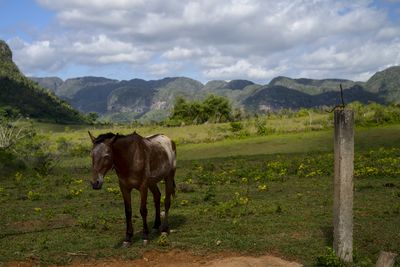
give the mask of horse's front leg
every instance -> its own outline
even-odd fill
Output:
[[[120,187],[124,201],[125,208],[126,224],[126,233],[124,241],[122,245],[122,246],[126,247],[130,246],[132,239],[133,234],[132,217],[131,195],[131,189],[127,189],[121,186]]]
[[[148,187],[146,179],[142,184],[140,188],[141,200],[140,212],[142,217],[143,223],[143,233],[142,237],[143,239],[143,243],[145,246],[148,242],[148,236],[149,232],[147,222],[147,212],[148,214],[147,205],[147,201]]]

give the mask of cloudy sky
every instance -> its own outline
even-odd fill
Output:
[[[204,82],[216,79],[247,79],[264,84],[274,77],[280,75],[292,77],[325,78],[347,78],[357,80],[366,80],[377,71],[393,65],[400,65],[400,0],[383,0],[379,1],[357,0],[340,1],[318,0],[88,0],[0,0],[0,37],[11,46],[15,62],[26,75],[37,76],[58,76],[64,78],[92,75],[120,79],[142,78],[147,79],[157,79],[169,76],[187,76]]]

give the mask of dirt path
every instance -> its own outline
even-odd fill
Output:
[[[289,262],[273,256],[266,255],[258,257],[246,256],[230,253],[216,254],[204,256],[195,255],[184,251],[174,250],[167,252],[151,251],[144,253],[141,259],[131,261],[111,260],[87,262],[77,262],[72,264],[71,266],[86,266],[107,267],[111,266],[122,267],[128,266],[149,267],[198,267],[202,266],[215,267],[281,267],[299,267],[303,265],[295,262]]]
[[[289,262],[274,256],[266,255],[257,257],[240,255],[236,253],[231,253],[227,252],[223,253],[204,255],[196,255],[189,252],[177,250],[167,251],[169,252],[151,251],[145,252],[141,259],[127,261],[115,259],[94,260],[84,261],[86,260],[77,259],[73,260],[69,266],[75,267],[80,266],[90,267],[94,266],[99,267],[126,267],[130,266],[141,267],[213,267],[296,267],[301,267],[302,265],[296,262]],[[39,266],[38,263],[30,262],[9,262],[4,265],[8,267],[15,266],[26,267],[35,266]]]

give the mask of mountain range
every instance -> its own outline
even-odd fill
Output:
[[[149,121],[159,121],[167,117],[170,113],[176,98],[181,97],[191,100],[202,100],[209,94],[213,94],[223,96],[229,99],[233,107],[250,112],[262,112],[287,108],[294,109],[327,106],[333,106],[341,103],[339,89],[341,84],[344,89],[344,99],[346,103],[357,101],[364,103],[373,102],[384,104],[391,103],[400,104],[400,66],[393,66],[376,73],[367,82],[358,82],[341,79],[308,79],[304,78],[296,79],[280,76],[273,79],[267,84],[263,85],[246,80],[233,80],[229,81],[217,80],[210,81],[205,84],[187,77],[172,77],[148,81],[140,79],[125,80],[121,81],[102,77],[82,77],[63,80],[57,77],[25,77],[19,70],[12,60],[12,53],[7,44],[0,40],[0,108],[9,107],[17,109],[22,115],[44,120],[68,123],[80,123],[88,120],[82,113],[95,112],[104,119],[115,121],[130,121],[134,120]]]
[[[205,84],[187,77],[175,77],[149,81],[138,79],[120,81],[101,77],[82,77],[63,80],[57,77],[48,77],[44,78],[30,77],[30,79],[51,91],[80,111],[85,112],[96,112],[103,118],[115,121],[129,121],[135,119],[146,121],[159,121],[168,116],[176,98],[180,96],[190,100],[200,100],[210,93],[226,97],[230,100],[234,108],[239,108],[251,112],[260,112],[285,108],[295,109],[337,105],[341,103],[340,96],[340,83],[344,89],[344,99],[346,103],[357,101],[364,103],[374,102],[382,104],[393,103],[400,104],[400,66],[393,66],[375,74],[367,82],[359,82],[341,79],[308,79],[304,78],[296,79],[280,76],[273,79],[266,85],[262,85],[246,80],[234,80],[230,81],[216,80],[210,81]]]

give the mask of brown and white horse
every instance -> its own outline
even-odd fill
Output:
[[[163,233],[169,231],[168,224],[168,213],[171,202],[171,197],[175,192],[175,183],[174,179],[176,167],[176,147],[174,142],[166,136],[159,134],[148,137],[143,137],[135,133],[128,135],[116,135],[112,133],[102,134],[96,138],[89,132],[93,145],[91,152],[92,160],[92,177],[91,182],[93,189],[101,189],[106,174],[111,168],[115,168],[119,181],[120,189],[124,200],[126,220],[126,235],[122,246],[129,246],[131,242],[133,234],[131,199],[131,191],[134,188],[140,191],[141,199],[140,211],[143,222],[143,243],[147,244],[149,231],[147,224],[147,198],[148,188],[152,192],[155,206],[155,219],[153,229],[161,230]],[[161,194],[157,184],[160,180],[165,180],[165,216],[162,225],[160,215],[160,202]]]

